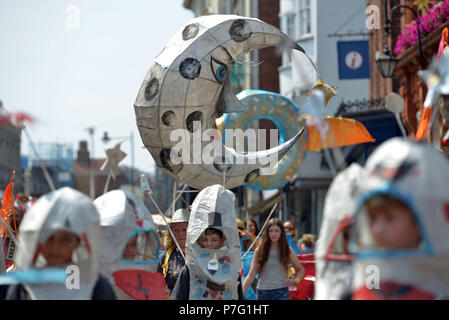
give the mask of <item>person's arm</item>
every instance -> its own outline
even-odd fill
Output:
[[[290,262],[297,271],[298,269],[297,278],[297,279],[302,280],[302,277],[303,279],[305,273],[305,269],[297,257],[294,251],[290,248]]]
[[[249,287],[253,282],[257,273],[257,264],[259,252],[259,248],[257,248],[254,252],[254,254],[251,265],[250,270],[245,279],[243,283],[243,295]]]

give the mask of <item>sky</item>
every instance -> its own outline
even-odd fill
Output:
[[[105,157],[105,150],[121,140],[117,138],[104,145],[101,139],[106,130],[111,137],[128,137],[134,134],[135,167],[148,172],[153,172],[155,164],[149,152],[145,150],[138,130],[133,105],[143,80],[153,61],[175,33],[194,17],[193,12],[182,7],[183,0],[135,0],[128,2],[112,0],[1,0],[0,5],[0,99],[8,110],[22,111],[33,116],[36,122],[28,126],[33,142],[53,142],[73,144],[75,157],[80,140],[88,140],[90,150],[91,139],[87,127],[94,127],[94,158]],[[128,139],[120,148],[129,155],[120,164],[131,165],[130,143]],[[22,154],[30,154],[29,143],[26,136],[22,134]]]

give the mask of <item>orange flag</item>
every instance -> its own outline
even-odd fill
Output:
[[[15,220],[14,203],[13,190],[13,186],[15,178],[15,171],[13,171],[12,176],[10,183],[6,187],[2,201],[2,206],[0,210],[0,213],[2,217],[7,224],[10,224],[10,218],[9,218],[11,211],[14,223],[14,228],[17,236],[17,229]],[[3,224],[0,223],[1,236],[4,240],[6,236],[7,235],[7,231]]]
[[[433,110],[432,107],[423,107],[421,117],[417,131],[415,135],[415,140],[418,141],[423,141],[425,138],[430,122]]]
[[[329,128],[326,133],[325,140],[325,148],[331,148],[340,147],[370,142],[375,142],[375,141],[362,123],[350,118],[334,117],[326,117],[321,120],[327,124],[328,124]],[[309,141],[308,142],[308,151],[318,151],[323,149],[323,144],[321,140],[320,134],[317,128],[313,126],[308,126]]]

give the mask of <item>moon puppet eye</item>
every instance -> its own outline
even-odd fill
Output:
[[[227,74],[227,70],[228,70],[227,66],[223,63],[211,57],[211,66],[212,72],[218,83],[223,84],[226,76]]]

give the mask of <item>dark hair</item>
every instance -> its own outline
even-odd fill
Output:
[[[224,235],[222,231],[218,229],[211,227],[207,228],[204,232],[204,235],[216,234],[220,236],[221,239],[225,238],[224,237]]]
[[[256,233],[255,231],[256,236],[257,236],[260,230],[259,230],[257,222],[256,223],[255,219],[251,218],[247,220],[251,222],[254,224],[254,225],[256,229]],[[249,227],[248,225],[247,227]]]
[[[267,224],[266,228],[263,233],[262,241],[257,250],[259,250],[258,260],[257,262],[259,273],[262,272],[264,266],[268,259],[270,251],[271,245],[271,241],[269,235],[269,229],[273,226],[278,226],[281,231],[279,242],[279,260],[287,273],[289,262],[290,252],[290,248],[288,244],[285,231],[283,227],[283,223],[280,219],[276,218],[271,218]]]

